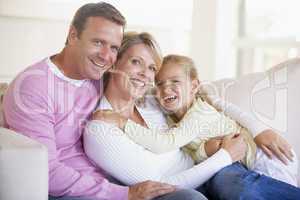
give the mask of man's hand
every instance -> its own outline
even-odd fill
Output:
[[[126,125],[127,119],[118,113],[111,110],[98,110],[94,112],[92,118],[94,120],[100,120],[105,122],[114,124],[115,125],[121,129],[124,129],[125,125]]]
[[[128,200],[149,200],[155,198],[159,196],[173,192],[176,190],[176,187],[168,184],[158,182],[150,181],[144,181],[146,182],[139,183],[130,187],[129,190],[128,196]]]
[[[289,163],[288,162],[288,158],[291,162],[293,159],[293,155],[291,151],[291,147],[289,143],[283,138],[272,130],[270,129],[269,129],[262,132],[255,137],[254,140],[257,146],[262,149],[267,156],[268,156],[271,160],[273,156],[275,156],[285,164]]]

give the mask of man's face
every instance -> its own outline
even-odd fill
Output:
[[[71,27],[68,44],[72,50],[74,57],[72,62],[74,63],[74,72],[73,74],[75,79],[89,79],[98,80],[102,77],[104,72],[111,68],[116,60],[117,54],[122,41],[123,33],[123,27],[106,19],[102,17],[89,17],[86,22],[84,29],[79,37],[77,30],[73,27]]]

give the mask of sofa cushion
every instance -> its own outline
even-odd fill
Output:
[[[4,95],[6,90],[8,86],[8,84],[6,83],[0,83],[0,127],[3,127],[4,123],[3,108],[2,106],[3,100]]]
[[[0,200],[18,200],[22,199],[39,200],[48,200],[48,164],[47,149],[42,145],[27,137],[4,128],[0,128],[0,178],[1,182],[0,187]]]

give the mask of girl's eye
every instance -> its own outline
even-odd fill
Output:
[[[131,62],[132,64],[137,65],[141,65],[141,61],[137,59],[132,59]]]
[[[154,72],[158,71],[157,70],[155,66],[150,66],[149,69]]]
[[[172,80],[171,82],[175,84],[175,83],[179,83],[181,81],[177,80]]]

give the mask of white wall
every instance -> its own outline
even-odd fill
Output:
[[[149,31],[154,35],[160,44],[164,54],[173,53],[185,54],[194,58],[199,67],[201,78],[210,80],[214,79],[215,59],[216,4],[217,0],[187,0],[183,1],[165,0],[129,0],[110,0],[106,0],[118,8],[128,20],[128,30]],[[76,9],[85,3],[94,1],[80,0],[0,0],[0,42],[1,46],[0,51],[0,81],[10,80],[27,66],[49,55],[56,53],[63,47],[70,21]]]

